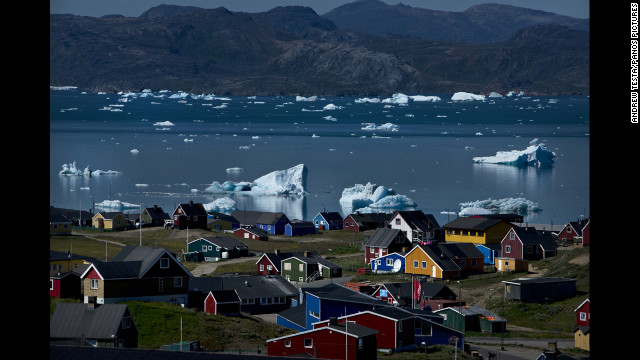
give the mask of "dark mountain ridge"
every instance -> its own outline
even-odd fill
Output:
[[[301,7],[278,7],[267,12],[253,14],[230,11],[224,8],[204,9],[190,7],[163,6],[150,9],[139,17],[105,17],[97,18],[68,15],[50,15],[50,85],[71,85],[94,91],[114,91],[150,89],[166,89],[226,95],[380,95],[398,92],[417,93],[443,93],[458,91],[482,93],[521,90],[533,94],[559,94],[588,93],[589,33],[562,26],[549,25],[523,29],[505,41],[487,44],[473,44],[448,41],[426,40],[413,36],[376,36],[341,29],[309,8]]]

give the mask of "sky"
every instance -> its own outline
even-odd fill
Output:
[[[339,6],[356,1],[357,0],[50,0],[50,13],[66,13],[76,15],[97,17],[117,14],[132,17],[137,17],[152,7],[165,4],[211,8],[223,7],[231,11],[252,13],[268,11],[278,6],[290,6],[297,5],[311,7],[317,14],[322,15]],[[498,3],[545,11],[584,19],[589,17],[589,0],[381,0],[389,5],[395,5],[399,3],[410,6],[445,11],[463,11],[476,4],[489,3]]]

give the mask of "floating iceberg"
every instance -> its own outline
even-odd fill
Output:
[[[333,110],[342,109],[345,107],[341,106],[337,106],[333,104],[328,104],[323,107],[323,110]]]
[[[256,179],[252,182],[238,182],[226,181],[221,184],[217,181],[215,181],[203,191],[206,193],[215,193],[238,192],[248,195],[306,195],[306,186],[307,168],[303,163],[289,169],[275,171]]]
[[[413,96],[409,96],[410,99],[414,101],[421,101],[436,102],[441,101],[441,98],[437,96],[430,96],[417,95]]]
[[[97,175],[95,176],[106,175],[121,175],[122,172],[111,170],[106,171],[100,170],[91,171],[88,165],[84,170],[79,170],[76,166],[75,160],[73,163],[67,164],[62,164],[62,169],[59,173],[59,175],[72,176],[78,176],[82,175],[86,176],[90,176]]]
[[[473,160],[476,163],[484,163],[503,164],[520,166],[535,165],[539,166],[542,165],[548,165],[553,164],[555,155],[555,153],[547,149],[544,144],[532,144],[524,150],[498,151],[495,156],[483,157],[474,157]]]
[[[504,96],[496,92],[491,92],[488,97],[491,98],[504,98]]]
[[[402,209],[416,206],[415,202],[406,196],[395,194],[395,190],[381,186],[368,182],[366,185],[356,184],[352,187],[345,188],[339,201],[342,207],[345,212],[351,212],[355,210],[362,212],[377,212],[391,210]]]
[[[406,95],[401,93],[395,93],[397,94],[393,94],[391,98],[387,98],[383,100],[382,99],[382,103],[403,104],[408,104],[410,98]]]
[[[171,126],[175,126],[175,124],[170,121],[165,121],[161,122],[156,122],[152,125],[155,126],[164,126],[162,127]]]
[[[317,100],[317,96],[304,97],[302,96],[296,96],[296,101],[315,101]]]
[[[490,199],[460,203],[461,209],[459,215],[464,216],[485,214],[514,213],[524,215],[529,213],[541,211],[538,204],[524,198],[521,197],[517,198]]]
[[[394,131],[398,131],[398,125],[391,123],[387,123],[380,125],[379,126],[374,123],[362,123],[362,125],[366,125],[360,129],[363,130],[383,130]]]
[[[227,168],[226,171],[229,174],[238,174],[243,172],[244,170],[243,168],[237,167],[233,167],[231,168]]]
[[[460,101],[479,100],[483,101],[485,100],[485,96],[483,95],[479,95],[466,92],[457,92],[452,96],[451,100],[456,101]]]
[[[235,210],[236,206],[236,202],[227,196],[223,198],[216,199],[209,203],[203,205],[206,211],[224,211]]]
[[[359,98],[355,100],[355,103],[379,103],[382,101],[378,98]]]
[[[94,203],[95,207],[101,210],[111,212],[123,212],[129,210],[135,210],[140,211],[140,204],[135,204],[123,202],[119,200],[105,200],[100,203]]]

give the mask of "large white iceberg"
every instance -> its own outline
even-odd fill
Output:
[[[235,210],[236,206],[236,202],[227,196],[223,198],[216,199],[211,202],[204,204],[203,205],[206,211],[222,211]]]
[[[476,163],[488,163],[514,165],[548,165],[553,164],[555,155],[555,153],[547,149],[544,144],[532,144],[524,150],[498,151],[495,156],[483,157],[474,157],[473,160]]]
[[[459,213],[460,216],[478,215],[485,214],[516,213],[517,214],[524,215],[529,213],[541,211],[538,204],[524,198],[519,197],[517,198],[490,199],[460,203],[461,209]]]
[[[124,212],[130,210],[135,210],[139,211],[142,204],[135,204],[119,201],[121,200],[105,200],[102,202],[93,204],[99,210],[110,212]]]
[[[83,176],[116,175],[121,175],[122,172],[111,170],[105,171],[101,170],[97,170],[91,171],[88,165],[84,170],[77,169],[75,161],[69,164],[63,164],[62,169],[59,173],[59,175],[72,176],[78,176],[85,175]]]
[[[406,196],[395,194],[394,190],[381,185],[379,186],[368,181],[366,185],[360,184],[356,184],[352,187],[345,188],[339,201],[343,209],[347,212],[357,211],[364,212],[375,212],[400,209],[417,206],[415,202]]]
[[[291,168],[284,170],[277,170],[256,179],[252,182],[240,182],[226,181],[222,183],[215,181],[203,191],[206,193],[240,192],[247,195],[303,195],[307,194],[306,187],[307,168],[305,164],[300,164]]]
[[[377,130],[394,131],[398,131],[398,125],[391,123],[386,123],[381,125],[377,125],[374,123],[363,123],[360,125],[366,125],[363,127],[361,127],[361,130]]]
[[[451,100],[456,101],[462,101],[479,100],[483,101],[485,100],[485,96],[483,95],[479,95],[466,92],[457,92],[452,96]]]

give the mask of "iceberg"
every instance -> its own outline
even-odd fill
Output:
[[[419,95],[415,95],[413,96],[409,96],[410,99],[414,101],[419,101],[436,102],[441,101],[441,98],[437,96],[427,96]]]
[[[452,96],[451,100],[456,101],[460,101],[479,100],[484,101],[486,96],[482,95],[478,95],[466,92],[457,92]]]
[[[391,98],[387,98],[383,100],[382,99],[382,103],[403,104],[408,104],[410,98],[406,95],[401,93],[394,93]]]
[[[374,123],[363,123],[360,125],[366,125],[360,129],[363,130],[383,130],[394,131],[398,131],[398,125],[391,123],[387,123],[380,125],[379,126]]]
[[[119,200],[104,200],[103,202],[94,204],[96,208],[100,209],[104,211],[113,212],[123,212],[129,210],[135,210],[140,211],[140,204],[135,204],[123,202]]]
[[[252,182],[240,182],[226,181],[222,183],[215,181],[208,187],[202,191],[206,193],[222,193],[233,192],[245,195],[303,195],[307,194],[306,187],[307,168],[304,164],[300,164],[291,168],[284,170],[277,170],[256,179]]]
[[[460,203],[461,209],[459,215],[464,216],[486,214],[513,213],[524,215],[533,212],[537,212],[541,211],[538,204],[519,196],[518,198],[489,199]]]
[[[70,176],[78,176],[82,175],[86,176],[90,176],[97,175],[95,176],[106,175],[121,175],[122,172],[111,170],[106,171],[100,170],[91,171],[88,165],[84,170],[80,170],[76,167],[76,163],[75,161],[69,164],[63,164],[62,169],[59,173],[59,175]]]
[[[170,121],[165,121],[161,122],[156,122],[152,125],[155,126],[164,126],[162,127],[171,126],[175,126],[175,124]]]
[[[367,185],[356,184],[352,187],[345,188],[339,201],[345,212],[351,212],[355,210],[362,212],[374,213],[383,210],[393,210],[416,206],[415,202],[404,195],[395,194],[394,190],[381,185],[379,186],[368,181]]]
[[[361,98],[355,99],[355,103],[380,103],[381,100],[378,98],[368,98],[364,97],[366,98]]]
[[[315,101],[317,100],[317,96],[304,97],[302,96],[296,96],[296,101]]]
[[[243,168],[237,167],[233,167],[231,168],[227,168],[226,171],[229,174],[238,174],[243,172],[244,170]]]
[[[227,196],[223,198],[216,199],[209,203],[203,204],[206,211],[224,211],[235,210],[236,206],[236,202]]]
[[[521,166],[525,166],[532,165],[537,166],[553,164],[555,155],[555,153],[548,150],[544,144],[536,144],[534,143],[524,150],[498,151],[495,156],[483,157],[474,157],[473,160],[476,163],[484,163],[503,164]]]
[[[323,107],[323,110],[333,110],[342,109],[345,107],[341,106],[337,106],[333,104],[328,104]]]

